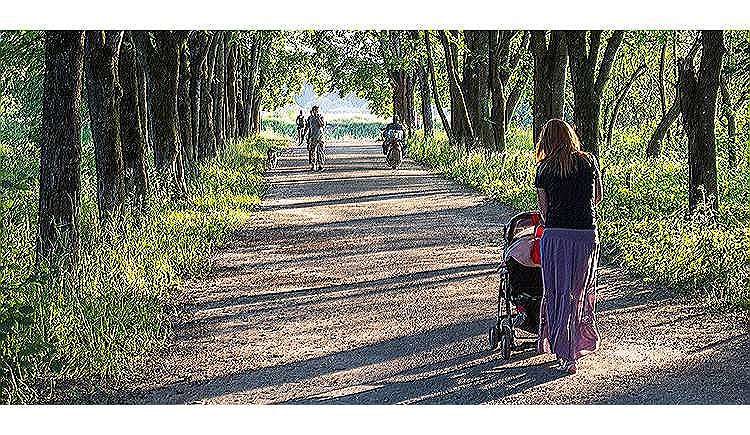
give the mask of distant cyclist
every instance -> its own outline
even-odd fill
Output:
[[[297,141],[299,146],[303,145],[304,140],[305,128],[305,118],[301,109],[296,119],[297,135]]]

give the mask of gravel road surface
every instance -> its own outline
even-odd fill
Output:
[[[510,362],[487,350],[487,327],[494,321],[502,225],[514,211],[408,162],[398,171],[387,169],[379,145],[372,143],[337,143],[328,147],[328,166],[324,172],[310,173],[305,149],[296,148],[281,157],[278,167],[268,172],[269,191],[260,208],[215,259],[211,273],[186,285],[179,299],[185,318],[178,324],[174,344],[149,362],[116,401],[122,403],[362,404],[422,403],[470,404],[489,403],[526,404],[632,403],[645,404],[720,403],[750,403],[750,339],[747,312],[712,315],[701,303],[674,297],[671,291],[650,287],[619,269],[600,267],[598,321],[603,340],[599,351],[580,360],[577,375],[563,376],[551,368],[553,359],[530,348],[514,353]]]

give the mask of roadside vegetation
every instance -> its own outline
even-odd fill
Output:
[[[327,121],[326,130],[326,136],[328,140],[374,140],[380,137],[381,131],[385,124],[381,122],[346,120],[339,120],[337,121]],[[292,121],[277,119],[264,119],[261,125],[263,130],[290,137],[295,137],[296,133],[296,124]]]
[[[199,165],[197,174],[190,182],[188,197],[174,200],[154,189],[144,213],[125,215],[106,227],[98,223],[95,199],[96,182],[94,177],[93,148],[89,143],[83,151],[79,262],[74,270],[65,270],[57,263],[36,271],[34,264],[35,225],[38,200],[38,150],[31,144],[24,148],[0,147],[3,185],[0,189],[0,376],[0,402],[5,403],[26,403],[61,399],[60,394],[90,393],[101,381],[112,382],[125,373],[137,360],[163,344],[171,332],[172,298],[181,282],[207,269],[211,255],[233,230],[246,219],[259,202],[263,187],[262,178],[268,148],[285,146],[286,140],[256,136],[249,139],[233,142],[216,158]]]
[[[411,141],[412,157],[517,208],[534,208],[532,140],[550,117],[573,121],[585,147],[602,161],[606,197],[599,219],[606,256],[641,273],[643,278],[707,297],[719,305],[748,305],[748,184],[748,157],[750,89],[750,32],[743,30],[573,30],[439,30],[260,30],[238,31],[172,30],[0,31],[0,403],[32,403],[52,400],[114,380],[170,336],[170,300],[181,280],[202,272],[211,253],[252,210],[262,189],[263,160],[268,147],[284,145],[295,132],[293,121],[262,117],[288,108],[305,83],[319,95],[334,92],[367,100],[368,117],[346,121],[329,117],[328,139],[377,139],[384,120],[397,115]]]
[[[689,213],[687,199],[687,160],[678,143],[669,144],[659,158],[647,158],[643,152],[644,131],[631,129],[616,132],[611,146],[603,149],[600,159],[603,175],[604,199],[597,211],[603,258],[637,272],[644,281],[662,284],[703,298],[718,308],[735,306],[750,307],[750,170],[746,153],[730,167],[726,154],[719,154],[719,208],[701,207],[697,212]],[[449,144],[443,133],[426,140],[420,131],[410,142],[409,153],[412,158],[447,175],[458,182],[519,210],[536,209],[534,186],[535,161],[530,129],[514,129],[509,132],[506,151],[502,154],[477,150],[467,153],[463,149]]]

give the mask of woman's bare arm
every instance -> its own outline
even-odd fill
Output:
[[[536,188],[537,196],[537,206],[541,214],[542,221],[546,221],[545,220],[547,213],[547,199],[545,190],[540,188]]]

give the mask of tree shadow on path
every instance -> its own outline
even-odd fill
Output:
[[[203,379],[169,384],[159,388],[143,392],[140,394],[150,402],[163,403],[182,403],[203,400],[228,394],[299,382],[340,371],[348,370],[389,361],[422,352],[427,352],[485,332],[490,319],[483,318],[442,326],[410,335],[390,339],[348,350],[333,353],[323,356],[267,367],[244,369],[210,379]]]

